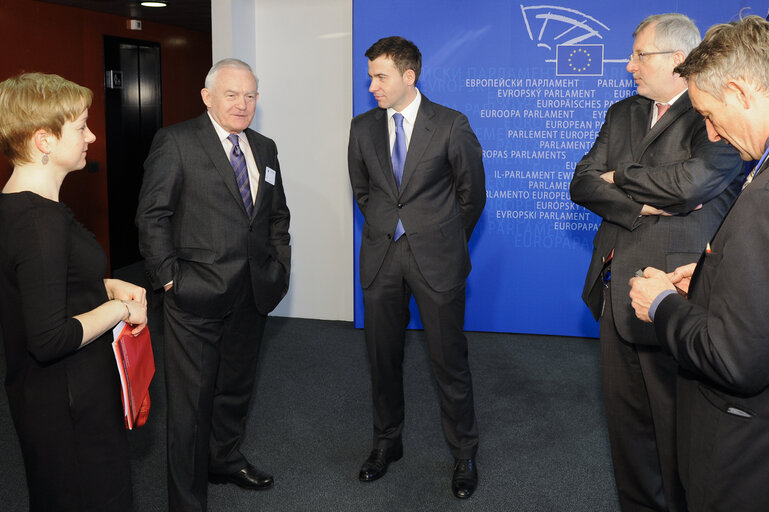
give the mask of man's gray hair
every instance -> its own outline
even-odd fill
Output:
[[[673,51],[682,50],[686,56],[700,43],[701,39],[699,30],[692,20],[688,17],[682,14],[676,13],[668,13],[649,16],[640,23],[633,33],[634,38],[643,30],[649,26],[654,25],[655,33],[654,44],[661,51]]]
[[[764,94],[769,94],[769,23],[761,17],[752,15],[737,22],[713,25],[707,32],[703,41],[675,71],[681,76],[694,81],[699,89],[710,94],[719,100],[723,100],[723,90],[730,79],[741,79],[752,84],[756,89]]]
[[[241,60],[234,58],[226,58],[218,61],[212,66],[205,78],[204,87],[209,90],[213,89],[218,71],[221,69],[226,67],[231,68],[247,70],[254,76],[257,86],[257,91],[259,81],[252,69],[248,64]]]

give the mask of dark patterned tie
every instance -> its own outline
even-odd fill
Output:
[[[395,125],[395,140],[392,152],[392,163],[393,171],[396,183],[400,189],[403,174],[403,170],[407,152],[405,133],[403,127],[404,116],[400,113],[394,113],[393,118]],[[398,240],[405,232],[400,217],[394,233],[394,240]]]
[[[250,218],[253,212],[253,202],[251,194],[248,172],[245,157],[239,146],[239,138],[237,134],[229,134],[228,139],[233,145],[230,155],[230,162],[233,167],[240,194],[248,216]]]

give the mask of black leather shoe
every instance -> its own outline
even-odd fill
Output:
[[[359,475],[359,479],[364,482],[370,482],[378,479],[385,475],[390,463],[401,459],[403,454],[403,448],[401,443],[389,449],[374,449],[362,466]]]
[[[470,497],[476,489],[478,481],[476,462],[472,459],[455,459],[454,470],[452,481],[452,489],[454,496],[460,499],[466,499]]]
[[[246,467],[234,473],[228,474],[218,474],[210,473],[208,478],[210,483],[221,484],[232,483],[246,489],[257,490],[265,490],[271,488],[274,482],[273,476],[260,470],[249,464]]]

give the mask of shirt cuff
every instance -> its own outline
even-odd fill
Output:
[[[657,309],[661,302],[669,295],[677,293],[675,290],[666,289],[657,296],[650,305],[648,313],[651,320],[654,321],[654,317]]]

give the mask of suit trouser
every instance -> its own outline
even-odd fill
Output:
[[[257,312],[250,287],[245,287],[244,293],[234,299],[233,310],[224,318],[202,318],[181,310],[175,303],[172,290],[166,293],[164,302],[165,318],[165,371],[168,407],[167,438],[169,511],[205,511],[207,504],[208,473],[233,473],[245,467],[248,462],[239,449],[245,428],[249,404],[255,380],[258,355],[266,318]]]
[[[374,415],[373,447],[386,449],[401,443],[404,418],[403,361],[406,328],[410,320],[409,305],[412,292],[418,306],[427,341],[431,364],[439,390],[443,430],[454,458],[473,458],[477,450],[478,433],[474,409],[471,373],[469,368],[467,341],[463,331],[465,308],[465,284],[446,292],[436,292],[425,281],[412,254],[407,238],[403,236],[389,248],[381,268],[373,283],[363,291],[365,314],[364,328],[371,368]]]
[[[677,366],[674,359],[656,346],[632,344],[622,339],[616,329],[611,304],[611,283],[605,290],[605,307],[600,323],[601,359],[603,390],[615,480],[622,512],[649,511],[662,511],[685,512],[686,508],[683,490],[678,474],[676,435],[676,384]]]

